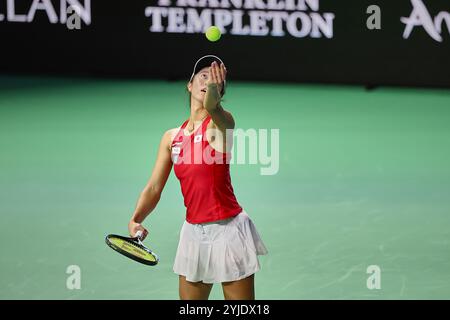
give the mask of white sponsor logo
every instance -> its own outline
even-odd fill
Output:
[[[429,35],[435,40],[439,42],[443,41],[441,34],[442,30],[442,26],[445,21],[448,30],[450,30],[450,13],[445,11],[438,12],[438,15],[433,18],[431,16],[422,0],[411,0],[411,2],[413,9],[409,17],[401,17],[401,22],[405,24],[405,29],[403,35],[403,39],[408,39],[413,29],[417,26],[422,26]]]
[[[53,24],[59,23],[67,25],[69,29],[79,29],[76,19],[80,19],[87,25],[91,25],[91,0],[84,0],[83,5],[77,0],[61,0],[57,1],[45,0],[35,0],[31,1],[31,5],[24,10],[20,11],[16,9],[16,3],[23,2],[16,0],[6,0],[6,15],[0,12],[0,21],[16,22],[23,23],[31,23],[33,22],[38,11],[40,11],[47,16],[48,21]],[[72,14],[75,10],[76,17]],[[59,11],[57,6],[59,2]]]
[[[197,143],[201,141],[202,139],[202,135],[196,135],[194,138],[194,143]]]
[[[265,36],[282,37],[288,35],[300,38],[306,37],[317,38],[333,38],[333,22],[335,14],[327,12],[319,12],[319,0],[195,0],[158,0],[158,6],[149,6],[145,8],[145,16],[150,19],[150,32],[185,33],[204,33],[209,26],[214,25],[220,29],[222,34],[258,36]]]
[[[172,147],[172,153],[175,154],[180,154],[180,147]]]

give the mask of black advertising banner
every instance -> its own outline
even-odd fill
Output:
[[[0,40],[1,44],[0,73],[32,73],[140,77],[170,79],[187,79],[194,61],[202,55],[212,53],[223,58],[229,70],[230,79],[243,80],[285,81],[379,85],[450,86],[450,2],[442,0],[373,0],[158,0],[110,1],[90,0],[0,0]],[[205,38],[204,32],[210,25],[216,25],[223,32],[220,40],[212,43]]]

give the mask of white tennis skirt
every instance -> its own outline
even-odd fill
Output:
[[[244,209],[241,213],[234,217],[227,219],[208,223],[198,224],[191,224],[185,220],[180,233],[180,238],[173,268],[175,273],[186,277],[186,280],[191,282],[218,283],[240,280],[249,276],[260,270],[260,266],[257,255],[266,255],[268,252],[252,221]]]

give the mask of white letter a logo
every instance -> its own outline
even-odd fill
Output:
[[[422,26],[433,39],[439,42],[442,42],[442,38],[440,34],[436,31],[434,23],[427,9],[421,0],[411,0],[413,7],[413,11],[409,17],[400,17],[401,22],[406,25],[403,35],[404,40],[405,39],[409,38],[413,28],[416,26]]]

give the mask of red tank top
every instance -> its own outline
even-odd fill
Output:
[[[184,129],[189,121],[185,121],[172,142],[171,148],[171,152],[175,175],[179,179],[186,209],[186,220],[190,223],[196,224],[226,219],[234,216],[238,214],[242,211],[242,207],[238,204],[232,187],[229,169],[229,161],[231,158],[231,153],[224,153],[217,151],[211,147],[206,137],[206,128],[212,117],[208,115],[202,122],[201,126],[190,136],[184,136]]]

